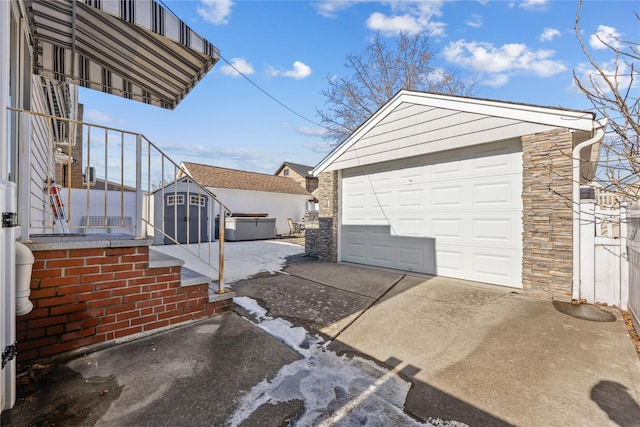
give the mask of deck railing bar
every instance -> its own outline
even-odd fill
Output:
[[[23,224],[27,224],[22,233],[26,241],[32,232],[41,229],[45,231],[58,228],[50,205],[51,187],[47,182],[58,177],[67,191],[64,206],[70,220],[73,205],[72,190],[78,191],[84,188],[85,214],[77,213],[78,217],[70,228],[79,228],[85,231],[93,229],[113,231],[112,227],[124,228],[134,226],[136,239],[147,237],[147,227],[164,242],[173,242],[202,260],[218,272],[218,293],[224,293],[224,233],[225,217],[231,211],[210,190],[199,184],[178,164],[165,155],[161,149],[142,134],[101,125],[25,110],[9,108],[9,110],[19,113],[20,123],[25,136],[21,148],[31,148],[31,127],[39,121],[33,121],[33,116],[46,120],[47,135],[46,143],[51,156],[40,173],[31,177],[32,166],[26,164],[19,177],[20,182],[29,189],[21,200],[22,210],[25,214]],[[104,178],[103,187],[102,220],[91,211],[99,207],[91,204],[92,193],[93,179],[99,175],[92,162],[92,145],[102,143],[91,139],[103,130],[104,159],[98,159],[95,167],[100,167],[100,177]],[[127,200],[133,200],[128,195],[125,183],[130,166],[125,145],[131,141],[127,136],[135,137],[135,210],[136,224],[132,223],[125,206]],[[169,211],[166,198],[166,185],[173,185],[174,203],[181,189],[186,189],[186,193],[181,193],[184,198],[186,219],[173,222],[173,236],[166,231]],[[68,123],[68,140],[58,142],[53,136],[53,120]],[[213,264],[211,244],[215,237],[215,222],[219,205],[218,221],[219,245],[217,268]],[[30,194],[39,192],[47,197],[42,206],[35,206],[41,201],[39,196],[32,204]],[[152,184],[160,162],[160,183],[158,189]],[[64,144],[65,158],[56,157],[57,148]],[[184,226],[186,244],[178,242],[179,233]],[[174,167],[171,179],[165,180],[166,168]],[[174,219],[178,219],[178,207],[175,202],[173,206]],[[43,174],[47,175],[45,184],[36,182]],[[109,176],[119,176],[119,182],[110,183]],[[143,166],[143,154],[147,154],[146,175]],[[108,204],[119,199],[120,209]],[[145,193],[147,197],[145,214],[143,209]],[[64,172],[55,164],[67,166]],[[40,222],[30,223],[32,215]],[[120,151],[112,145],[120,143]],[[80,162],[79,166],[74,166],[74,160]],[[84,182],[77,180],[84,174]],[[205,242],[207,246],[206,256],[203,246]],[[74,148],[74,144],[80,144],[80,148]],[[197,238],[191,234],[197,230]],[[191,210],[197,208],[197,215]],[[114,158],[109,159],[110,152]]]

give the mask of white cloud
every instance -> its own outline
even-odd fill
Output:
[[[231,58],[231,65],[223,65],[219,67],[220,70],[223,74],[236,77],[240,76],[240,73],[247,75],[251,75],[255,73],[252,65],[242,58]]]
[[[518,3],[519,7],[522,8],[530,10],[539,10],[543,8],[547,5],[548,1],[549,0],[526,0]]]
[[[327,131],[325,128],[319,127],[306,127],[302,126],[304,127],[299,127],[295,130],[300,134],[305,136],[314,137],[321,137],[325,135],[326,135]]]
[[[480,84],[487,86],[490,86],[496,88],[501,87],[505,85],[509,82],[509,78],[507,75],[503,74],[497,74],[493,75],[489,78],[481,81]]]
[[[473,14],[470,18],[467,19],[466,24],[471,27],[474,28],[480,28],[482,25],[482,16],[481,16],[477,14]]]
[[[231,13],[231,9],[234,4],[231,0],[201,0],[201,4],[197,9],[198,14],[207,22],[218,25],[228,24],[228,18]]]
[[[96,110],[85,110],[83,114],[83,119],[88,122],[92,123],[105,124],[113,123],[114,119],[107,113]]]
[[[401,32],[414,34],[421,31],[421,26],[414,17],[408,15],[396,16],[386,16],[381,13],[376,12],[369,17],[366,22],[367,27],[373,30],[379,31],[384,34],[390,35],[397,34]]]
[[[431,1],[398,1],[390,2],[391,10],[391,14],[384,14],[380,12],[375,12],[370,15],[366,22],[367,27],[372,30],[377,31],[389,36],[397,34],[401,32],[414,34],[420,31],[424,31],[433,36],[442,36],[445,32],[446,24],[435,19],[442,16],[442,12],[443,0],[433,0]]]
[[[323,141],[325,142],[320,142],[310,143],[304,144],[304,148],[305,148],[310,151],[317,154],[323,154],[328,153],[332,151],[334,147],[329,142]]]
[[[327,0],[319,1],[313,3],[319,14],[327,18],[332,18],[336,17],[338,12],[342,10],[346,9],[356,4],[362,2],[358,0],[345,1]]]
[[[274,77],[279,76],[290,77],[299,80],[303,79],[307,77],[312,74],[311,68],[307,65],[300,61],[294,61],[292,70],[279,70],[274,67],[269,67],[267,70],[267,75]]]
[[[459,66],[481,72],[494,73],[517,72],[531,72],[537,75],[545,77],[553,75],[566,70],[566,66],[560,61],[551,59],[556,52],[549,50],[530,50],[525,44],[506,44],[500,47],[495,47],[492,43],[480,42],[468,42],[460,40],[446,46],[443,52],[446,60]]]
[[[616,68],[615,59],[603,64],[598,64],[606,75],[611,76],[617,75],[618,90],[622,92],[631,85],[632,88],[640,88],[640,82],[637,78],[633,80],[633,85],[630,74],[631,72],[627,63],[619,61]],[[591,64],[587,63],[583,63],[578,65],[575,72],[583,86],[590,90],[595,85],[603,94],[610,94],[611,90],[600,74],[596,72]],[[573,86],[579,91],[574,81]],[[614,78],[609,80],[614,82]]]
[[[590,46],[594,49],[607,49],[605,43],[611,46],[616,49],[622,48],[622,44],[616,39],[619,39],[621,35],[615,28],[603,25],[599,25],[596,33],[591,35],[589,41]]]
[[[559,37],[562,33],[558,30],[553,28],[546,27],[548,28],[545,28],[542,34],[540,35],[539,40],[543,42],[550,41],[554,39],[555,37]]]

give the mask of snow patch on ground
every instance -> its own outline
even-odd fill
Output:
[[[310,336],[304,328],[294,326],[285,319],[267,317],[266,310],[250,297],[236,297],[234,301],[257,320],[260,327],[299,353],[303,358],[282,367],[273,380],[265,380],[255,386],[241,399],[235,412],[227,421],[227,425],[238,426],[262,405],[299,400],[304,402],[304,407],[292,422],[293,426],[301,427],[312,426],[431,426],[435,424],[421,423],[404,413],[403,408],[410,385],[393,372],[383,368],[371,361],[359,357],[347,358],[327,349],[324,340],[318,335]],[[461,423],[433,420],[438,427],[466,426]]]
[[[289,243],[273,241],[243,241],[239,242],[225,242],[224,249],[224,279],[226,285],[265,272],[273,274],[282,270],[288,256],[296,255],[304,253],[305,247]],[[165,245],[153,246],[152,249],[185,261],[184,266],[199,273],[217,280],[218,276],[217,268],[218,264],[219,242],[199,245],[195,244],[187,245],[188,251],[177,245]],[[199,258],[207,259],[216,269],[210,266]]]

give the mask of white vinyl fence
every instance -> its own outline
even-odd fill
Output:
[[[580,298],[589,303],[612,304],[625,310],[629,299],[629,264],[626,241],[627,231],[627,210],[625,206],[618,209],[607,209],[597,206],[591,202],[582,202],[581,206],[580,225]]]
[[[629,292],[627,310],[631,315],[636,331],[640,331],[640,206],[634,206],[628,210],[627,219],[627,230],[628,232],[626,241],[629,257]]]
[[[135,234],[134,224],[137,220],[136,209],[136,192],[129,191],[95,190],[78,189],[74,188],[70,189],[65,188],[61,189],[61,197],[67,211],[68,226],[72,233],[85,234]]]

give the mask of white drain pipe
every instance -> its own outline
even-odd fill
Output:
[[[572,294],[571,298],[573,302],[579,303],[580,299],[580,287],[581,283],[580,272],[581,268],[580,245],[580,225],[581,215],[580,192],[580,157],[582,149],[598,142],[603,138],[606,124],[606,119],[602,122],[595,122],[601,124],[600,128],[596,129],[595,134],[592,138],[581,143],[574,148],[572,154],[572,182],[573,226],[573,263]]]
[[[17,241],[15,243],[15,259],[16,269],[15,273],[16,291],[16,315],[20,316],[28,314],[33,308],[33,303],[29,300],[30,292],[30,285],[32,269],[35,259],[30,249],[25,245]]]

